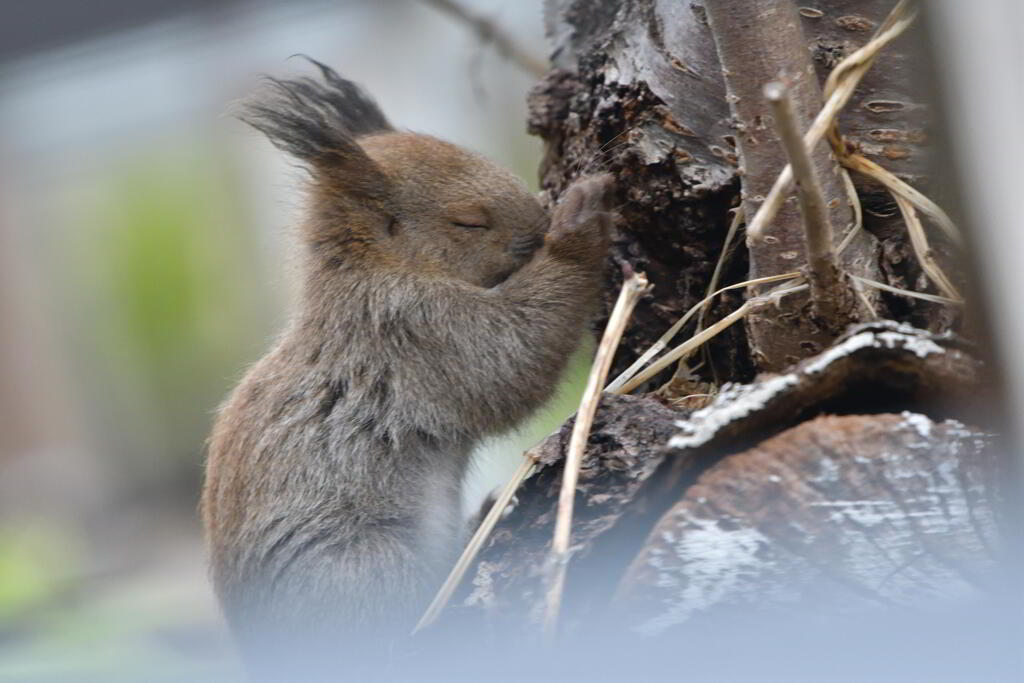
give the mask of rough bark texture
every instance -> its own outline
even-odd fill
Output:
[[[605,596],[615,587],[604,568],[609,561],[616,562],[624,569],[630,555],[619,555],[598,541],[614,530],[637,502],[636,493],[661,463],[667,441],[676,431],[677,413],[649,399],[627,396],[607,396],[602,399],[588,444],[577,490],[580,499],[574,521],[572,540],[576,559],[591,558],[581,572],[574,568],[568,578],[570,585],[578,585],[589,574],[586,582],[606,581]],[[542,572],[554,527],[555,509],[562,478],[562,456],[568,444],[573,424],[571,420],[538,448],[538,470],[524,487],[491,538],[459,602],[468,610],[484,609],[500,621],[518,624],[536,620],[542,611],[544,590]],[[586,601],[588,591],[573,591],[572,595]],[[568,609],[579,612],[579,607],[571,604]],[[637,530],[640,538],[646,531]]]
[[[546,7],[546,26],[552,45],[553,70],[531,93],[530,130],[545,140],[546,154],[540,170],[542,188],[552,200],[579,174],[602,168],[617,176],[620,220],[612,256],[645,271],[655,287],[650,297],[639,305],[611,374],[626,367],[686,310],[704,296],[729,223],[728,209],[740,203],[738,140],[715,43],[703,3],[638,0],[610,3],[587,0],[551,0]],[[852,145],[925,191],[930,190],[929,172],[932,161],[927,76],[923,68],[920,29],[916,26],[884,51],[841,116],[842,131]],[[882,255],[876,260],[868,237],[846,249],[847,262],[860,261],[859,267],[898,287],[931,291],[911,251],[899,213],[886,190],[855,176],[864,210],[865,228],[881,242]],[[821,83],[839,60],[865,43],[896,0],[842,0],[820,7],[797,6],[806,47]],[[756,371],[743,327],[735,326],[710,344],[699,377],[704,380],[750,381]],[[883,293],[880,314],[938,332],[951,329],[957,317],[949,308]],[[769,272],[768,263],[750,264],[746,248],[737,248],[728,260],[722,281],[735,282]],[[712,304],[712,318],[720,317],[743,301],[743,292],[731,292]],[[618,268],[611,268],[605,297],[610,308],[620,284]],[[850,220],[844,193],[834,219],[838,235]],[[781,254],[804,253],[798,248],[774,249],[780,273],[793,268]],[[794,356],[803,357],[822,348],[819,339]],[[771,145],[778,168],[784,163],[778,145]],[[934,240],[941,259],[947,248],[941,239]],[[808,79],[805,86],[820,94],[820,87]],[[786,209],[799,219],[795,204]]]
[[[996,479],[1002,462],[991,448],[986,373],[972,345],[949,333],[957,318],[946,307],[883,296],[880,311],[887,320],[854,327],[838,339],[807,342],[797,309],[759,309],[765,329],[798,343],[767,365],[778,372],[756,377],[752,347],[775,340],[750,341],[740,324],[715,339],[694,378],[717,395],[707,407],[689,411],[690,401],[604,396],[585,454],[561,622],[564,629],[587,635],[599,621],[654,634],[697,617],[695,624],[804,610],[823,618],[829,614],[938,600],[956,593],[984,592],[999,551]],[[531,95],[530,128],[546,141],[541,185],[552,200],[578,175],[600,168],[614,173],[620,205],[612,257],[647,272],[655,290],[637,309],[612,373],[628,365],[705,293],[728,227],[728,209],[740,203],[739,141],[704,3],[663,0],[549,0],[545,14],[555,67]],[[543,444],[540,469],[524,485],[444,618],[532,634],[543,608],[543,580],[561,474],[561,460],[572,425]],[[923,55],[912,32],[886,49],[840,119],[849,143],[927,191],[930,141],[920,76]],[[838,0],[823,7],[795,5],[805,37],[791,51],[811,55],[820,82],[839,59],[864,43],[894,4],[894,0]],[[891,285],[927,290],[894,207],[881,189],[857,180],[868,230],[883,244],[878,254],[867,239],[848,254],[871,262]],[[721,285],[747,279],[751,264],[741,242],[729,256]],[[773,253],[752,265],[758,275],[793,270],[787,259]],[[738,307],[747,294],[738,290],[723,297],[712,307],[711,321]],[[617,294],[620,269],[612,268],[605,299],[610,307]],[[836,213],[839,235],[850,218],[842,201]],[[782,168],[781,149],[757,162]],[[747,0],[714,0],[733,11]],[[820,96],[807,78],[808,102]],[[668,378],[668,371],[645,387],[652,390]],[[793,35],[792,7],[784,20]],[[749,160],[768,148],[754,146]]]
[[[729,223],[728,209],[737,197],[736,156],[714,44],[702,8],[686,3],[664,2],[603,3],[590,0],[555,0],[547,5],[547,27],[554,44],[554,70],[532,93],[530,129],[546,141],[546,154],[540,170],[542,189],[554,199],[578,173],[605,168],[616,176],[620,203],[613,259],[627,261],[646,273],[654,288],[652,296],[638,305],[611,375],[625,368],[686,310],[704,296]],[[750,378],[753,373],[741,328],[736,327],[715,348],[722,376]],[[617,269],[613,267],[605,294],[610,308],[621,280]],[[738,255],[737,271],[745,273],[746,261]],[[727,298],[735,306],[739,296]]]

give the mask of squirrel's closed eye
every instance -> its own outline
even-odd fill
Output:
[[[489,213],[485,208],[475,204],[450,207],[447,216],[450,223],[456,227],[469,230],[485,230],[490,228],[490,218]]]

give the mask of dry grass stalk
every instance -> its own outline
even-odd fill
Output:
[[[648,288],[647,278],[641,273],[633,273],[626,280],[611,314],[597,352],[576,417],[566,454],[548,568],[548,586],[546,598],[545,631],[550,638],[556,631],[569,556],[569,547],[576,489],[585,446],[612,360],[624,330],[638,300]]]
[[[711,326],[692,337],[663,356],[637,375],[613,391],[609,389],[610,393],[626,394],[632,391],[676,361],[688,357],[705,343],[744,317],[753,309],[768,302],[795,292],[807,289],[807,285],[799,285],[769,293],[749,299],[740,307]],[[790,280],[800,274],[791,274]],[[741,286],[746,283],[741,283],[734,286]]]
[[[816,313],[831,324],[838,325],[843,303],[848,297],[833,248],[833,231],[821,185],[816,173],[809,153],[803,142],[793,110],[791,98],[785,85],[779,81],[764,86],[764,94],[771,107],[776,129],[790,163],[795,181],[803,226],[807,263],[807,276],[810,286],[811,300]]]
[[[961,299],[953,299],[942,296],[934,295],[900,288],[866,278],[853,275],[852,278],[858,282],[887,292],[940,304],[962,306],[965,302]]]
[[[933,220],[940,229],[958,246],[963,246],[963,238],[957,227],[945,212],[927,197],[904,181],[883,167],[860,154],[841,154],[839,160],[846,167],[869,177],[884,185],[894,196],[901,197]]]
[[[869,42],[840,62],[829,76],[825,92],[826,102],[803,137],[806,148],[811,152],[834,125],[837,115],[849,100],[862,77],[868,70],[881,50],[909,27],[915,16],[907,0],[902,0],[892,10],[886,20]],[[761,206],[748,223],[747,232],[748,240],[759,240],[763,238],[766,227],[772,221],[788,195],[793,180],[792,169],[788,164],[780,174]]]
[[[532,450],[525,453],[523,461],[508,482],[476,530],[443,584],[413,630],[413,634],[432,624],[439,616],[460,584],[466,573],[475,560],[477,555],[509,504],[522,482],[532,474],[535,461]]]
[[[892,193],[906,224],[912,247],[921,266],[926,275],[946,297],[962,302],[962,297],[934,259],[923,227],[913,204],[900,194]]]
[[[746,287],[795,279],[801,275],[795,271],[787,273],[748,280],[723,287],[713,292],[689,309],[684,315],[632,364],[609,384],[605,390],[610,393],[628,393],[621,390],[622,386],[636,375],[650,360],[667,347],[669,343],[688,321],[716,296],[726,291]]]
[[[904,31],[916,19],[916,11],[912,6],[914,0],[901,0],[893,8],[879,27],[870,41],[837,64],[826,80],[823,95],[826,100],[830,99],[835,92],[847,86],[852,74],[858,70],[870,68],[880,50]]]
[[[626,394],[631,392],[666,368],[672,363],[687,358],[704,343],[711,339],[719,333],[747,315],[753,306],[754,299],[750,299],[737,309],[708,328],[698,333],[663,356],[631,379],[609,393]]]
[[[849,202],[853,210],[854,216],[853,224],[849,228],[837,248],[837,253],[842,254],[863,227],[863,209],[858,195],[849,172],[846,168],[841,168],[842,176]]]
[[[742,206],[735,209],[718,259],[714,269],[698,316],[697,331],[704,329],[704,321],[711,304],[711,298],[716,291],[725,264],[729,256],[734,238],[745,218]]]
[[[734,210],[720,254],[717,260],[708,286],[703,304],[700,308],[696,325],[696,333],[704,329],[707,315],[711,304],[711,297],[718,287],[725,265],[733,253],[735,237],[745,220],[745,214],[742,205]],[[686,362],[680,362],[671,382],[690,376],[691,371]],[[706,346],[704,352],[704,360],[710,364],[710,355]]]
[[[868,297],[861,282],[856,279],[851,279],[852,288],[857,298],[861,305],[861,311],[860,318],[861,322],[877,321],[880,317],[875,306]],[[853,278],[852,273],[849,277]]]

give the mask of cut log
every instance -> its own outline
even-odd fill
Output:
[[[991,435],[953,420],[935,422],[922,414],[821,416],[786,431],[745,452],[728,457],[706,471],[653,529],[622,582],[618,604],[628,615],[629,627],[651,634],[737,611],[798,614],[839,614],[894,607],[917,607],[984,595],[997,566],[1000,541],[994,516],[998,495],[994,480],[999,463],[990,447]]]
[[[710,343],[687,379],[717,395],[710,404],[694,412],[650,398],[604,396],[587,446],[580,481],[561,621],[560,649],[537,655],[533,662],[604,665],[593,643],[607,643],[627,668],[645,660],[631,646],[654,641],[644,652],[661,661],[672,661],[677,675],[695,674],[688,659],[675,661],[679,642],[711,661],[720,681],[735,653],[799,651],[812,635],[805,618],[776,630],[782,617],[801,610],[826,617],[858,611],[870,614],[872,654],[888,641],[894,612],[880,611],[986,593],[1000,553],[996,483],[1006,463],[1005,449],[990,447],[998,414],[981,359],[990,355],[954,335],[957,314],[934,302],[911,301],[891,292],[882,295],[881,322],[857,326],[833,342],[833,334],[767,365],[778,373],[758,376],[744,325],[734,325]],[[733,209],[740,204],[739,145],[715,41],[703,2],[547,0],[546,21],[555,69],[531,93],[530,129],[545,140],[540,186],[552,201],[579,175],[603,169],[615,175],[619,205],[611,257],[646,272],[655,289],[637,308],[612,372],[623,370],[707,293]],[[505,634],[537,635],[544,606],[544,579],[564,452],[571,423],[543,444],[537,471],[523,486],[438,626],[470,625],[472,634],[499,632],[491,642],[521,644]],[[925,190],[933,153],[919,23],[884,50],[841,116],[840,128],[851,146]],[[814,6],[795,3],[805,44],[784,46],[792,55],[810,55],[820,84],[839,60],[864,44],[895,4],[895,0],[840,0]],[[879,188],[858,178],[866,229],[881,241],[879,281],[904,288],[928,290],[893,205]],[[750,256],[740,240],[724,263],[719,284],[739,283],[750,276]],[[745,302],[746,292],[736,289],[715,300],[705,322],[723,318]],[[823,639],[831,660],[857,650],[854,640],[829,632]],[[625,631],[651,633],[682,630],[688,637],[670,641],[622,638]],[[852,250],[857,267],[874,268],[874,256],[870,248]],[[610,306],[618,290],[619,268],[610,268],[605,300]],[[761,319],[801,323],[764,306]],[[669,368],[639,391],[660,387],[672,372]],[[839,216],[835,230],[841,234],[849,217]],[[704,645],[732,651],[707,655]],[[719,0],[735,10],[742,0]],[[717,629],[700,629],[721,616]]]

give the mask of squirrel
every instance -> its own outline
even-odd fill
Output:
[[[407,634],[458,554],[463,534],[459,493],[474,444],[523,421],[548,398],[597,308],[609,238],[611,179],[606,175],[580,179],[570,186],[550,215],[517,177],[482,157],[432,136],[395,130],[368,94],[314,59],[320,78],[270,79],[267,93],[243,105],[239,116],[309,169],[308,203],[301,226],[302,286],[297,309],[276,345],[250,369],[220,409],[211,435],[201,506],[214,586],[232,631],[245,648],[258,651],[278,636],[304,637],[319,628],[336,648],[345,636],[372,638]]]

